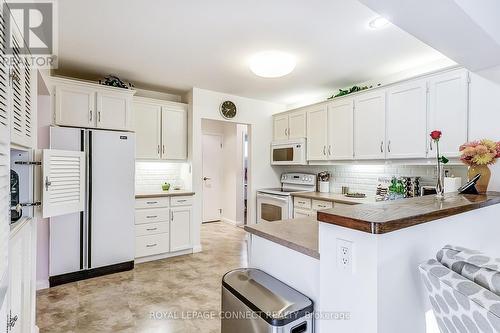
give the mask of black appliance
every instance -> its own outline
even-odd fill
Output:
[[[22,210],[18,209],[16,209],[20,203],[19,194],[19,187],[20,189],[19,180],[19,176],[14,170],[10,170],[10,181],[11,211],[10,209],[11,217],[11,223],[13,223],[19,220],[22,216]]]

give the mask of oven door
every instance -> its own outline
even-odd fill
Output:
[[[277,142],[271,144],[271,165],[306,165],[306,148],[305,139],[291,142]]]
[[[289,203],[289,197],[273,195],[269,194],[261,193],[257,193],[257,223],[263,222],[267,222],[278,221],[291,218],[290,214]]]

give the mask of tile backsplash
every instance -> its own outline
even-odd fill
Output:
[[[137,161],[136,163],[135,182],[136,192],[150,192],[161,191],[161,184],[167,182],[174,186],[179,186],[183,189],[190,189],[191,186],[190,181],[190,165],[187,163],[178,163],[154,161]]]
[[[342,165],[340,166],[325,166],[289,167],[283,168],[283,172],[296,172],[317,173],[323,171],[329,171],[332,176],[330,182],[330,192],[341,193],[341,186],[349,186],[350,191],[362,192],[368,195],[374,195],[376,191],[376,187],[381,183],[381,179],[394,177],[421,177],[420,185],[435,185],[436,181],[436,170],[435,166],[392,165]],[[462,178],[462,184],[467,180],[467,168],[464,166],[447,166],[444,170],[449,170],[449,174]]]

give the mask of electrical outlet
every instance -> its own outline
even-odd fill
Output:
[[[351,273],[353,272],[353,243],[349,241],[341,239],[337,239],[337,267],[342,270]]]

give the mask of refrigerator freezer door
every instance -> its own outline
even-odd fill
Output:
[[[134,228],[135,178],[135,134],[123,132],[105,131],[89,131],[89,145],[88,149],[91,167],[89,177],[90,188],[89,189],[90,205],[89,230],[91,236],[89,254],[89,268],[96,268],[134,260],[135,242]]]
[[[49,240],[50,244],[49,255],[49,275],[54,276],[78,271],[85,268],[85,241],[86,237],[84,227],[84,213],[73,213],[71,214],[63,215],[50,218],[50,235]],[[74,128],[50,127],[50,148],[63,150],[82,151],[84,148],[84,130]]]

